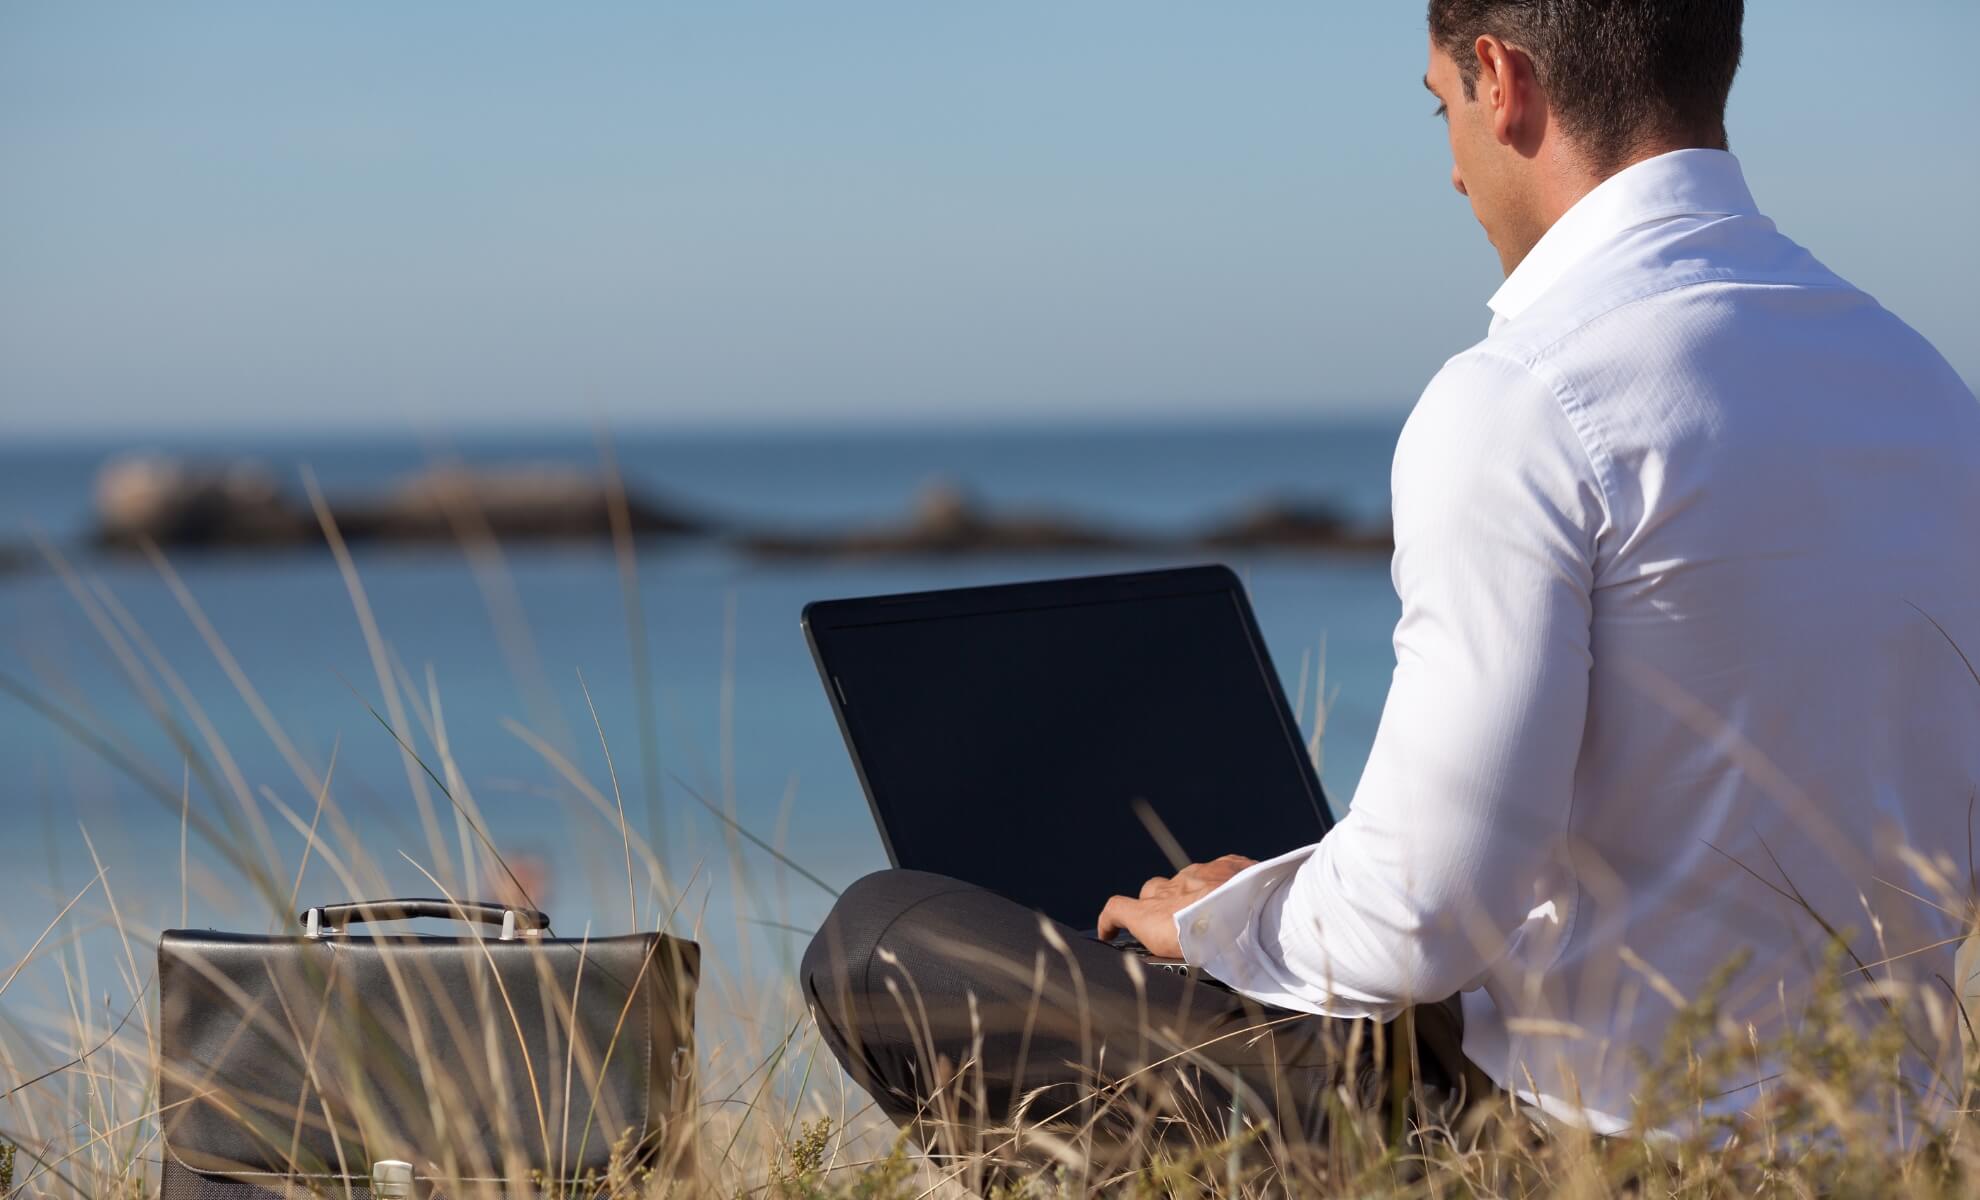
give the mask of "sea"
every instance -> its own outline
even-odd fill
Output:
[[[88,550],[94,479],[105,462],[137,451],[263,464],[300,493],[305,469],[332,495],[370,491],[434,463],[599,465],[606,446],[633,491],[737,522],[819,530],[902,518],[931,483],[958,485],[991,509],[1044,509],[1135,531],[1187,530],[1266,500],[1325,501],[1366,522],[1385,521],[1395,420],[1169,424],[1134,427],[492,435],[443,439],[225,437],[17,441],[0,449],[0,543],[44,545],[54,562],[0,576],[0,714],[0,970],[19,960],[75,895],[86,893],[35,955],[44,961],[124,927],[142,974],[147,940],[168,926],[279,929],[283,911],[377,887],[414,895],[482,886],[457,876],[462,839],[498,846],[564,935],[607,934],[661,921],[702,938],[721,971],[786,970],[838,889],[886,860],[798,624],[807,601],[1224,561],[1244,578],[1276,668],[1308,734],[1319,726],[1320,777],[1337,812],[1354,795],[1394,664],[1389,639],[1398,610],[1384,557],[1283,552],[1066,554],[760,561],[708,542],[645,542],[628,577],[607,545],[509,546],[477,557],[450,547],[357,547],[351,576],[322,550],[174,553],[175,582],[148,561]],[[665,876],[626,882],[624,828],[653,846]],[[236,854],[272,848],[282,896],[251,887]],[[126,967],[113,955],[96,964],[104,1000]],[[49,974],[37,1002],[59,1007],[66,984]],[[419,810],[422,792],[443,835],[436,847]],[[479,834],[457,822],[454,805],[471,803]],[[376,878],[349,869],[353,857],[375,864]]]

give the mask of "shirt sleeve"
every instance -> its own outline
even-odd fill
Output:
[[[1321,843],[1251,868],[1177,915],[1184,957],[1241,991],[1282,1007],[1341,1016],[1392,1017],[1413,1003],[1437,1001],[1476,984],[1541,900],[1542,882],[1567,833],[1587,700],[1595,548],[1606,519],[1599,476],[1559,397],[1525,365],[1476,349],[1450,361],[1428,387],[1398,441],[1392,481],[1396,544],[1392,572],[1403,610],[1393,638],[1397,664],[1371,755],[1349,812]]]

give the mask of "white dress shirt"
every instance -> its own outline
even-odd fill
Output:
[[[1966,896],[1969,803],[1980,791],[1980,686],[1950,642],[1980,663],[1980,403],[1926,340],[1783,235],[1757,211],[1732,154],[1694,148],[1640,162],[1600,184],[1556,223],[1493,297],[1490,336],[1443,366],[1407,421],[1393,461],[1397,664],[1375,744],[1350,810],[1322,843],[1253,867],[1177,915],[1185,957],[1241,991],[1287,1009],[1374,1019],[1463,992],[1466,1054],[1494,1080],[1555,1116],[1607,1132],[1631,1123],[1636,1054],[1658,1057],[1675,996],[1694,998],[1717,966],[1751,952],[1724,1005],[1769,1026],[1822,966],[1822,928],[1772,887],[1794,887],[1874,965],[1874,975],[1936,994],[1928,1056],[1958,1077],[1959,1041],[1937,976],[1952,978],[1958,921],[1914,897]]]

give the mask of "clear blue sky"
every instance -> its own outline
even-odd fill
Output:
[[[1498,266],[1463,201],[1448,188],[1444,136],[1423,88],[1422,4],[1164,0],[648,0],[632,3],[131,3],[13,0],[0,7],[0,431],[339,428],[470,430],[484,425],[887,422],[1402,409],[1444,358],[1482,335]],[[1980,380],[1980,5],[1970,0],[1752,0],[1730,130],[1760,202],[1788,232],[1930,336],[1970,381]]]

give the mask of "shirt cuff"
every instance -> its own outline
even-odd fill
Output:
[[[1278,958],[1275,945],[1261,941],[1259,919],[1275,907],[1271,902],[1289,888],[1302,865],[1319,847],[1315,844],[1249,867],[1212,892],[1178,911],[1174,919],[1184,960],[1245,995],[1273,1007],[1334,1017],[1386,1019],[1395,1015],[1400,1006],[1378,1003],[1369,997],[1344,994],[1321,981],[1294,977]]]
[[[1296,873],[1301,864],[1317,849],[1317,843],[1250,866],[1214,890],[1177,912],[1174,919],[1185,961],[1242,990],[1243,986],[1239,964],[1257,951],[1255,918],[1269,897]]]

